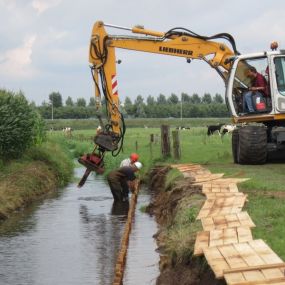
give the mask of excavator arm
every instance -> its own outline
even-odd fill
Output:
[[[203,60],[216,70],[221,77],[226,81],[228,72],[231,67],[231,60],[238,54],[233,37],[229,34],[223,33],[209,37],[201,36],[189,30],[182,28],[178,28],[172,29],[164,33],[145,29],[142,27],[127,28],[110,25],[99,21],[94,24],[90,43],[89,56],[89,61],[91,64],[91,71],[95,86],[96,109],[99,111],[101,107],[101,99],[104,98],[106,102],[107,116],[108,123],[104,126],[101,119],[101,129],[94,138],[95,150],[99,151],[98,157],[102,158],[105,151],[111,151],[114,156],[120,152],[123,142],[125,131],[125,126],[123,116],[120,111],[119,104],[119,97],[117,85],[117,79],[116,66],[117,62],[115,52],[116,48],[180,57],[184,58],[189,62],[193,59],[198,59]],[[109,35],[106,31],[105,27],[111,27],[130,31],[131,35]],[[223,43],[214,41],[220,39],[226,40],[231,44],[232,49]]]

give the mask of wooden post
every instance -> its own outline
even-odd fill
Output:
[[[152,160],[153,156],[153,149],[152,146],[153,148],[154,138],[154,134],[150,134],[150,156]]]
[[[163,157],[167,157],[171,155],[170,148],[170,131],[169,133],[170,127],[167,125],[162,125],[161,128],[161,152]]]
[[[173,141],[173,154],[175,159],[180,159],[181,157],[181,153],[180,140],[179,133],[176,129],[175,131],[172,131]]]
[[[136,153],[138,150],[138,140],[137,142],[136,140],[135,145]]]

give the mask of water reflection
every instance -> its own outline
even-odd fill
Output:
[[[127,217],[129,208],[129,201],[122,202],[118,201],[114,202],[113,203],[111,213],[111,215],[118,216],[122,218],[122,221],[125,221]]]
[[[42,203],[36,204],[6,221],[0,225],[0,285],[48,285],[53,284],[68,285],[72,284],[81,285],[105,285],[112,284],[114,272],[114,268],[129,207],[129,203],[114,203],[109,188],[101,178],[90,176],[84,187],[78,191],[76,183],[72,183],[62,191]],[[77,176],[81,177],[83,169],[76,169]]]

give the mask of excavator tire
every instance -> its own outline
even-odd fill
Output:
[[[247,126],[243,127],[238,130],[238,136],[237,159],[237,163],[242,164],[253,164],[258,165],[266,163],[267,159],[267,135],[266,128],[263,126],[250,125],[252,126]]]
[[[234,163],[238,163],[238,151],[239,135],[239,129],[235,129],[232,134],[232,151],[233,159]]]

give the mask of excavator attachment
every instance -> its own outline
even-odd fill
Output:
[[[99,174],[104,174],[104,155],[106,151],[113,151],[117,150],[118,146],[118,137],[115,133],[111,131],[105,130],[106,131],[101,131],[97,133],[97,134],[94,138],[95,148],[91,154],[85,154],[78,159],[79,163],[86,167],[85,173],[78,184],[78,187],[81,188],[85,183],[89,175],[93,171]]]
[[[78,184],[78,188],[81,188],[85,183],[90,173],[93,171],[99,174],[103,174],[104,172],[104,162],[103,160],[104,154],[94,152],[90,154],[86,154],[82,156],[78,159],[78,162],[86,167],[85,173],[84,174]]]
[[[118,147],[117,142],[116,144],[116,139],[117,135],[112,132],[108,131],[106,132],[102,132],[98,134],[94,137],[94,141],[96,145],[97,145],[102,149],[106,151],[113,151],[117,149]]]

